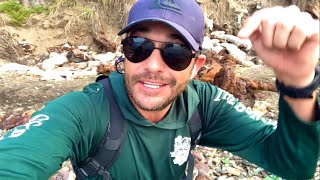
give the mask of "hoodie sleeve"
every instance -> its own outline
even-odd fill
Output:
[[[320,148],[320,125],[319,118],[316,122],[310,123],[305,123],[296,116],[281,96],[279,102],[279,117],[277,125],[274,121],[261,117],[253,113],[252,108],[246,107],[229,93],[216,87],[204,84],[205,88],[198,88],[198,95],[202,98],[203,130],[200,145],[219,148],[229,151],[240,156],[272,173],[287,179],[305,179],[312,178],[314,174],[319,156]],[[319,117],[319,104],[317,107],[317,117]]]
[[[6,180],[27,179],[47,179],[60,168],[62,163],[69,158],[79,161],[84,160],[89,154],[93,152],[101,140],[104,134],[106,126],[106,121],[99,121],[101,117],[107,117],[107,114],[101,115],[97,109],[107,107],[100,104],[94,104],[93,102],[98,103],[103,96],[101,94],[102,91],[97,91],[97,88],[91,86],[86,88],[83,92],[76,92],[70,93],[46,104],[44,108],[35,113],[27,124],[16,127],[7,133],[4,137],[0,139],[0,177],[5,177]]]

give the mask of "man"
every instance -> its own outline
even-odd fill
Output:
[[[228,93],[207,83],[191,80],[205,62],[205,56],[200,54],[204,31],[203,12],[194,0],[140,0],[131,8],[127,26],[118,34],[127,34],[122,42],[125,58],[125,74],[112,73],[109,78],[115,98],[128,125],[127,133],[118,158],[109,170],[113,179],[179,179],[184,175],[190,144],[190,135],[187,122],[198,107],[202,122],[202,134],[199,144],[204,146],[215,147],[230,151],[280,176],[290,179],[303,179],[312,178],[320,152],[320,135],[318,94],[316,90],[319,85],[319,72],[315,70],[318,62],[319,42],[318,22],[305,13],[301,13],[297,7],[291,6],[286,8],[278,7],[261,10],[248,19],[239,33],[240,38],[249,38],[252,42],[255,50],[262,60],[274,70],[280,91],[279,105],[280,109],[278,125],[274,127],[253,114],[250,108],[246,108]],[[7,179],[46,179],[59,168],[63,161],[70,157],[78,163],[95,154],[106,131],[110,118],[110,104],[103,87],[99,82],[86,86],[83,91],[70,93],[46,104],[44,108],[35,113],[30,122],[11,131],[0,141],[0,177]]]

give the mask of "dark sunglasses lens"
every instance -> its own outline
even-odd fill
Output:
[[[144,60],[150,56],[154,48],[153,43],[150,41],[146,39],[137,37],[128,37],[124,40],[123,45],[123,51],[126,58],[130,61],[134,63],[136,63],[140,62]]]
[[[166,64],[172,69],[176,71],[181,71],[187,68],[189,65],[192,59],[193,55],[190,49],[187,48],[178,44],[167,44],[162,50],[162,56]]]

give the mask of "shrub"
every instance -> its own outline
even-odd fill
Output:
[[[11,19],[11,24],[18,26],[20,26],[25,23],[28,18],[29,18],[31,14],[35,14],[35,13],[39,14],[46,11],[46,8],[42,6],[37,6],[30,8],[25,7],[21,5],[18,1],[14,0],[11,0],[7,1],[0,3],[0,13],[4,13],[8,15]]]

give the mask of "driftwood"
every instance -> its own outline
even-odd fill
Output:
[[[109,40],[102,34],[95,33],[93,36],[93,39],[94,43],[98,45],[100,47],[98,48],[107,52],[115,52],[116,50],[116,43],[112,42]]]

